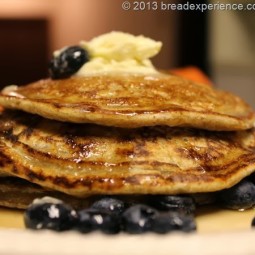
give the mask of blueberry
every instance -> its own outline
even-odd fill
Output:
[[[255,217],[254,217],[251,224],[252,227],[255,227]]]
[[[232,187],[228,189],[223,190],[218,193],[218,200],[220,204],[224,207],[229,209],[242,210],[248,209],[254,206],[255,204],[255,184],[248,180],[242,180],[241,182]]]
[[[119,216],[95,209],[89,208],[90,209],[85,209],[78,212],[79,218],[79,220],[76,226],[77,230],[78,230],[83,233],[88,233],[97,230],[99,230],[107,234],[115,234],[121,231],[121,220]]]
[[[97,201],[92,204],[91,208],[104,211],[110,213],[119,215],[122,214],[126,207],[125,203],[122,200],[114,198],[109,197],[105,197]]]
[[[40,203],[38,204],[33,204],[29,206],[25,212],[24,216],[25,226],[31,229],[49,229],[59,231],[68,230],[72,228],[76,223],[78,218],[76,211],[69,206],[63,203],[57,203],[59,204],[51,203]]]
[[[157,233],[164,234],[173,231],[177,231],[190,232],[196,230],[196,224],[194,220],[193,216],[181,213],[169,211],[170,212],[163,212],[155,216],[152,221],[152,225],[151,229],[152,231]]]
[[[62,50],[62,52],[57,56],[52,58],[49,65],[49,73],[51,78],[54,79],[68,78],[69,77],[80,69],[82,65],[88,61],[89,57],[87,51],[79,46],[72,46]]]
[[[174,211],[182,212],[188,214],[194,213],[196,208],[194,199],[190,196],[186,195],[154,195],[156,196],[152,196],[150,201],[150,205],[160,210],[167,211],[169,210]]]
[[[147,232],[151,230],[151,224],[153,217],[158,214],[157,210],[148,206],[140,204],[129,207],[122,215],[123,227],[124,231],[125,231],[131,234],[136,234],[143,233]]]

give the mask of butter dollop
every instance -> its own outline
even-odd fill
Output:
[[[128,33],[118,32],[114,31],[109,33],[96,37],[90,41],[81,41],[80,46],[85,48],[88,52],[90,56],[90,60],[81,67],[75,75],[80,76],[96,75],[113,73],[122,74],[128,73],[141,74],[153,74],[158,73],[149,58],[150,58],[158,54],[162,46],[162,43],[143,36],[144,35],[135,36]]]

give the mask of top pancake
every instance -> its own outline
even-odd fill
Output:
[[[131,128],[146,126],[164,125],[171,126],[183,126],[211,130],[244,130],[252,127],[255,120],[253,110],[244,102],[240,98],[229,93],[224,92],[174,76],[167,75],[147,76],[122,75],[120,76],[103,76],[73,77],[67,79],[55,80],[48,79],[38,81],[29,85],[13,89],[5,89],[0,95],[0,104],[7,108],[19,109],[28,112],[38,114],[46,118],[62,121],[81,123],[93,123],[108,126]]]

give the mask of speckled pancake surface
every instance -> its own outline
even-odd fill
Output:
[[[15,89],[12,87],[3,91],[0,95],[0,104],[7,108],[19,109],[28,112],[37,114],[46,118],[63,121],[79,123],[91,123],[103,125],[130,128],[160,125],[192,127],[211,130],[244,130],[252,127],[254,123],[254,114],[252,109],[238,97],[226,92],[219,91],[211,87],[193,83],[178,77],[168,75],[148,76],[121,75],[123,76],[101,76],[75,77],[59,80],[46,79]]]
[[[80,124],[64,123],[45,119],[38,116],[16,111],[5,111],[0,120],[1,153],[12,160],[12,167],[7,167],[6,171],[12,174],[44,187],[81,197],[93,194],[168,194],[207,192],[219,190],[230,187],[252,173],[255,168],[255,135],[254,130],[231,132],[215,132],[186,128],[174,128],[162,126],[137,128],[132,130],[113,127],[105,127],[92,124]]]

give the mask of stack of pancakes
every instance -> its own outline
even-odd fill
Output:
[[[0,190],[0,205],[20,208],[24,208],[36,197],[48,195],[83,205],[94,195],[186,194],[209,193],[231,187],[253,172],[255,168],[255,133],[253,127],[255,119],[253,110],[237,96],[224,92],[171,75],[160,74],[151,76],[131,75],[114,75],[79,77],[73,77],[58,80],[46,79],[21,87],[10,86],[4,89],[0,95],[0,104],[3,108],[0,119],[0,161],[1,167]]]

